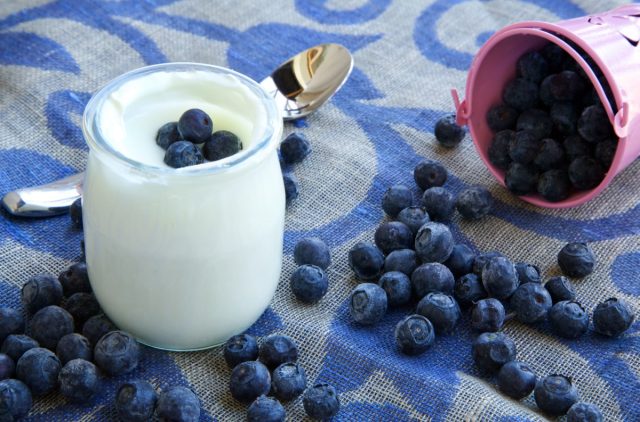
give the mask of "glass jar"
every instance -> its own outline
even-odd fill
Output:
[[[220,344],[253,324],[268,306],[276,289],[281,270],[285,204],[282,176],[276,150],[282,134],[282,116],[273,99],[254,81],[229,69],[195,63],[168,63],[138,69],[116,78],[92,97],[83,115],[83,131],[90,150],[84,185],[83,210],[86,261],[93,290],[106,315],[121,329],[129,332],[145,345],[169,350],[197,350]],[[165,122],[177,120],[189,108],[201,108],[213,118],[214,130],[225,129],[238,134],[244,146],[242,151],[226,159],[179,169],[168,168],[162,161],[164,151],[155,144],[155,133]]]

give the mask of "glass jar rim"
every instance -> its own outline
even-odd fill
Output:
[[[82,126],[84,137],[91,150],[97,151],[113,158],[120,163],[136,170],[159,175],[194,175],[211,174],[224,172],[250,162],[259,162],[266,157],[271,150],[275,148],[279,140],[277,134],[281,133],[282,123],[282,117],[276,102],[257,82],[245,75],[228,68],[209,64],[190,62],[170,62],[141,67],[124,73],[113,79],[97,91],[88,102],[83,113]],[[254,140],[249,148],[224,159],[205,163],[200,165],[179,168],[163,167],[146,164],[128,157],[115,148],[107,141],[103,137],[97,123],[100,109],[107,97],[125,83],[135,78],[162,71],[204,71],[233,76],[254,95],[266,114],[264,129],[258,138]]]

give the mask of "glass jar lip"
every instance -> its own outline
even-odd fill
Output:
[[[162,175],[198,175],[225,172],[251,161],[261,161],[277,144],[282,125],[281,111],[277,107],[277,103],[256,81],[241,73],[225,67],[209,64],[190,62],[169,62],[141,67],[124,73],[111,80],[97,91],[90,99],[85,108],[82,121],[82,128],[85,140],[91,149],[102,152],[133,169],[147,173]],[[108,96],[126,82],[142,75],[154,73],[161,71],[204,71],[234,76],[247,88],[254,94],[266,113],[265,125],[260,137],[253,142],[249,148],[224,159],[205,163],[199,165],[180,168],[163,167],[146,164],[128,157],[116,149],[102,137],[97,124],[98,113],[103,103]]]

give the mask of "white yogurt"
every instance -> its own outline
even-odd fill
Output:
[[[130,332],[142,342],[155,347],[176,350],[190,350],[210,347],[249,327],[267,307],[277,286],[281,267],[284,220],[284,190],[276,149],[282,130],[282,120],[272,100],[260,91],[256,84],[227,70],[203,65],[185,64],[167,64],[142,69],[115,80],[92,99],[85,113],[85,136],[91,148],[84,186],[83,209],[86,256],[92,287],[104,311],[120,328]],[[171,169],[163,163],[164,151],[154,143],[156,132],[165,122],[174,121],[188,108],[201,108],[211,116],[216,130],[224,129],[237,133],[244,145],[244,151],[223,160],[180,169]]]

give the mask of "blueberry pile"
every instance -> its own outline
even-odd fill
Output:
[[[298,186],[298,181],[291,171],[290,167],[295,164],[301,163],[312,151],[310,143],[302,133],[293,132],[284,138],[280,145],[279,152],[280,164],[283,171],[283,178],[285,189],[286,201],[287,205],[297,198],[299,193]]]
[[[239,152],[243,147],[242,143],[237,135],[229,131],[223,130],[213,131],[213,121],[207,113],[199,109],[189,109],[182,114],[177,122],[168,122],[159,129],[156,136],[156,144],[165,150],[164,163],[171,167],[178,168],[200,164],[206,161],[216,161],[233,155]]]
[[[310,304],[318,302],[326,293],[328,289],[328,278],[325,272],[331,263],[330,251],[326,244],[320,239],[315,237],[301,239],[296,245],[294,249],[294,257],[295,263],[300,266],[292,273],[290,280],[290,288],[298,300]]]
[[[516,65],[516,77],[505,86],[502,95],[503,103],[493,106],[487,113],[486,120],[494,136],[488,152],[490,163],[505,172],[505,184],[510,191],[517,195],[538,194],[548,201],[555,202],[568,198],[573,192],[593,189],[601,183],[613,160],[617,146],[617,139],[598,95],[584,72],[574,59],[556,45],[550,43],[538,51],[530,51],[519,58]],[[605,80],[601,78],[606,91],[608,87]],[[594,67],[596,74],[600,74],[598,68]]]
[[[321,383],[308,388],[305,370],[297,361],[298,355],[297,345],[291,337],[284,335],[271,335],[262,339],[260,346],[254,336],[247,334],[239,334],[230,338],[223,347],[223,356],[228,366],[232,368],[229,385],[231,394],[238,401],[249,404],[247,415],[248,421],[265,422],[279,422],[285,420],[285,410],[281,402],[288,402],[302,396],[303,407],[309,417],[319,420],[326,420],[338,413],[340,406],[338,394],[333,386]]]

